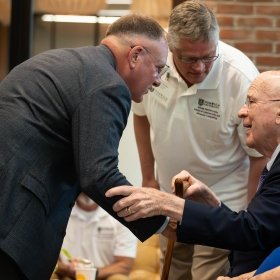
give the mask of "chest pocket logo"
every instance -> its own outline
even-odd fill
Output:
[[[199,98],[197,105],[197,106],[194,107],[194,111],[197,116],[205,118],[216,121],[220,119],[220,104],[210,101],[208,101],[202,98]]]
[[[97,235],[98,239],[113,239],[114,233],[114,229],[111,227],[103,227],[99,226],[97,229]]]

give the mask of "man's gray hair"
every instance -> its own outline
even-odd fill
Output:
[[[150,17],[138,14],[130,14],[125,16],[124,16],[119,19],[110,25],[106,33],[106,36],[112,35],[119,36],[128,36],[141,35],[154,40],[158,40],[165,36],[165,32],[158,22]]]
[[[195,0],[186,1],[176,6],[172,11],[169,20],[169,24],[168,33],[167,37],[170,49],[173,49],[178,43],[179,39],[185,39],[189,40],[193,42],[198,41],[208,41],[213,40],[218,43],[219,37],[219,26],[216,18],[214,14],[210,8],[205,4],[199,1]]]

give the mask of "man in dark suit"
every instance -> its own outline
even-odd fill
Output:
[[[228,276],[235,276],[256,269],[267,255],[276,247],[280,245],[280,163],[280,71],[268,71],[261,74],[256,78],[249,89],[246,104],[239,110],[239,117],[243,119],[243,125],[246,130],[246,144],[250,147],[255,149],[268,158],[266,177],[262,181],[254,197],[248,205],[247,210],[236,213],[225,206],[209,188],[186,171],[183,171],[173,178],[173,182],[177,177],[185,180],[184,199],[154,190],[143,188],[129,188],[122,186],[109,190],[106,195],[110,196],[117,195],[124,195],[129,196],[120,200],[114,205],[114,209],[120,217],[124,217],[128,222],[139,218],[161,214],[171,217],[179,222],[176,232],[168,226],[164,231],[165,236],[175,239],[179,242],[205,245],[233,250],[230,257],[231,268]]]
[[[0,273],[10,280],[20,279],[41,280],[49,279],[58,258],[68,219],[76,198],[81,191],[85,193],[126,226],[141,240],[145,240],[159,229],[167,218],[163,216],[128,223],[113,212],[112,205],[117,199],[106,198],[104,194],[111,187],[130,184],[118,169],[118,145],[130,111],[131,99],[139,103],[150,88],[161,85],[160,78],[164,69],[168,50],[164,31],[158,23],[150,18],[137,15],[128,15],[112,24],[100,45],[73,49],[57,49],[40,54],[15,67],[0,84],[0,222]]]

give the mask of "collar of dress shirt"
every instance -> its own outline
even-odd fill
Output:
[[[277,148],[275,150],[272,155],[272,156],[268,162],[267,165],[268,172],[269,171],[275,160],[280,151],[280,144],[278,144]]]

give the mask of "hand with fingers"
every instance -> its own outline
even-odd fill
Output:
[[[117,195],[125,196],[119,200],[114,204],[113,209],[117,213],[119,217],[123,217],[127,221],[133,221],[138,219],[143,218],[159,215],[163,215],[168,216],[178,221],[181,220],[183,212],[185,200],[181,198],[175,196],[152,188],[146,188],[130,186],[120,186],[113,188],[109,189],[106,193],[106,197],[111,197]]]
[[[213,206],[220,206],[221,203],[219,199],[213,191],[206,185],[202,182],[197,179],[188,172],[184,170],[172,178],[172,190],[175,190],[174,183],[176,179],[180,178],[183,182],[184,187],[183,192],[183,198],[188,199],[207,204]]]

